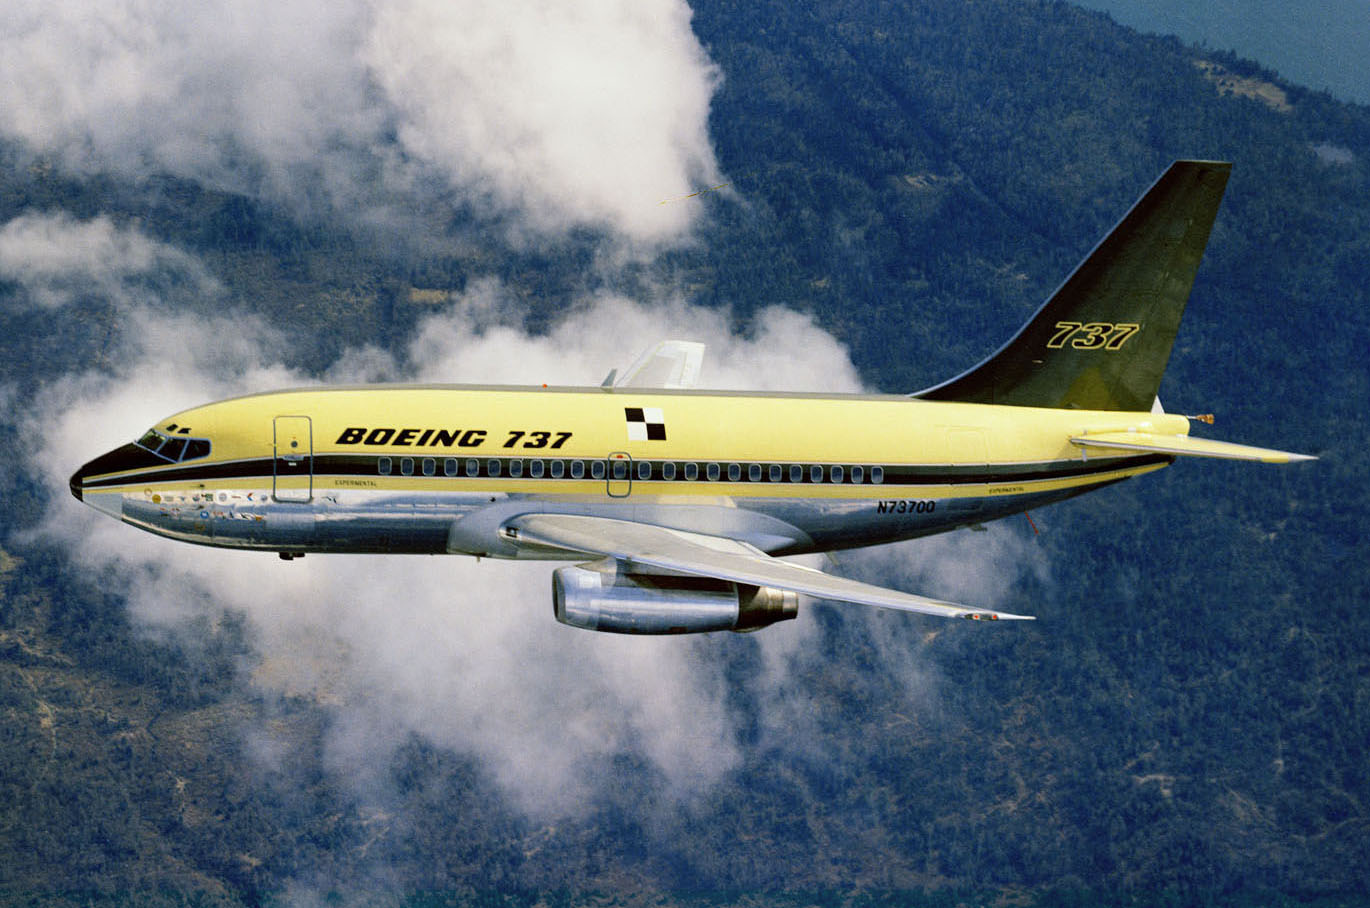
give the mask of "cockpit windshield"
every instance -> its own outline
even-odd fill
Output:
[[[166,435],[152,428],[134,443],[171,463],[201,458],[209,455],[211,448],[210,440],[201,438],[189,438],[178,435]]]

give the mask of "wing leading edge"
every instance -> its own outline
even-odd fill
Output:
[[[769,556],[748,544],[727,538],[676,530],[654,525],[600,517],[562,514],[527,514],[505,523],[504,533],[515,542],[560,549],[591,555],[612,557],[632,568],[652,568],[764,587],[771,587],[826,599],[952,618],[979,620],[1034,620],[1030,617],[974,608],[893,590],[829,574]]]

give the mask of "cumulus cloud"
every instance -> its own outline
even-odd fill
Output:
[[[250,0],[198,5],[159,0],[118,0],[93,6],[80,0],[54,0],[50,3],[0,5],[0,131],[78,170],[110,169],[135,175],[163,171],[313,210],[317,205],[374,218],[432,198],[436,186],[488,216],[506,216],[520,229],[546,234],[589,225],[650,245],[672,239],[686,229],[693,207],[656,204],[716,176],[707,134],[708,105],[717,77],[689,27],[690,12],[684,0],[609,0],[569,5],[543,0],[523,3],[337,0],[283,4]]]
[[[166,296],[181,288],[200,293],[218,293],[218,284],[192,255],[147,237],[135,229],[118,227],[105,215],[81,222],[63,212],[26,213],[0,226],[0,276],[21,285],[27,293],[21,302],[54,309],[82,298],[96,297],[128,307],[141,295]]]
[[[1047,566],[1027,536],[1009,531],[1003,524],[993,524],[981,533],[941,535],[842,554],[842,563],[857,571],[877,570],[895,585],[955,601],[973,603],[1002,602],[1008,599],[1016,585],[1027,575],[1045,583],[1050,579]],[[966,570],[967,559],[998,569]],[[1004,570],[1009,565],[1017,565],[1021,570]]]
[[[521,384],[600,384],[610,368],[625,369],[642,352],[659,340],[670,338],[703,341],[708,348],[699,387],[750,390],[808,390],[822,392],[856,392],[863,387],[844,347],[807,316],[776,306],[759,312],[744,335],[734,333],[727,310],[705,309],[672,297],[645,306],[619,295],[603,294],[586,298],[543,336],[531,337],[523,327],[519,303],[495,280],[478,281],[445,312],[421,322],[407,353],[408,368],[417,381],[454,381]]]
[[[410,0],[382,8],[364,51],[376,79],[399,113],[399,139],[407,151],[503,205],[521,208],[541,227],[559,228],[579,223],[613,224],[636,238],[657,239],[681,231],[691,207],[657,203],[717,175],[707,136],[707,114],[716,75],[690,30],[688,5],[674,0],[605,0],[571,5],[550,0],[513,4],[492,0],[460,4]]]

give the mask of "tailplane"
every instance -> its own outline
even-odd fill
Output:
[[[1127,411],[1151,410],[1232,166],[1227,162],[1178,161],[1171,165],[1109,234],[1104,238],[1011,341],[974,368],[951,380],[913,395],[923,399],[1055,408]]]

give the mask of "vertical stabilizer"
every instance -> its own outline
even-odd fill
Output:
[[[947,382],[913,395],[924,399],[1056,408],[1145,411],[1152,407],[1232,166],[1227,162],[1177,161],[1168,169],[1013,338],[978,366]]]

